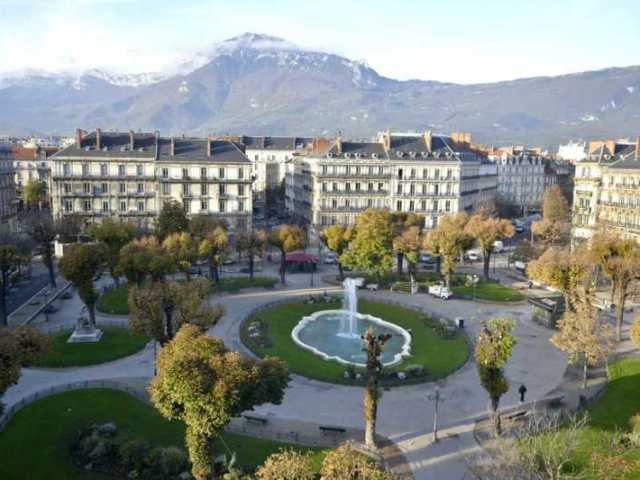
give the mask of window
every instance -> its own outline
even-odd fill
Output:
[[[416,176],[416,171],[415,169],[411,169],[410,171],[410,175],[413,180]]]
[[[356,166],[356,175],[360,175],[361,173],[361,168],[360,166]]]
[[[411,195],[415,195],[415,184],[411,183],[413,184],[410,184],[410,193]]]
[[[396,206],[396,210],[398,211],[402,211],[402,201],[398,200]]]
[[[409,203],[409,211],[414,211],[414,202],[412,199]]]
[[[204,199],[202,200],[201,201],[201,211],[208,211],[208,200]]]
[[[402,179],[403,177],[403,169],[399,169],[398,172],[398,179]]]
[[[326,192],[327,190],[327,186],[326,182],[323,182],[322,185],[322,192]]]
[[[143,176],[144,174],[144,170],[142,165],[137,165],[136,168],[136,172],[137,176]]]
[[[328,166],[324,165],[322,167],[322,175],[327,175],[327,167]]]
[[[65,201],[64,202],[64,208],[65,212],[72,212],[73,210],[73,206],[72,201],[68,200],[67,200]]]
[[[221,195],[225,195],[226,193],[226,185],[222,184],[219,187],[219,194]]]
[[[402,186],[403,185],[399,184],[397,186],[397,194],[402,194]]]
[[[66,176],[70,176],[71,174],[71,169],[69,164],[68,163],[64,163],[66,164],[63,164],[63,175]]]
[[[238,185],[238,195],[243,196],[245,195],[245,186],[243,184],[239,184],[241,185]]]
[[[83,204],[84,210],[86,212],[90,212],[92,207],[91,202],[90,200],[85,200]]]
[[[384,185],[381,181],[379,184],[378,182],[378,191],[381,192],[384,190]]]
[[[337,183],[333,182],[335,183],[332,183],[332,191],[337,191],[338,189]]]
[[[219,177],[220,179],[224,179],[225,177],[225,173],[224,168],[220,167],[222,168],[219,168]]]
[[[126,193],[126,184],[124,183],[120,183],[119,186],[119,193],[123,194]]]
[[[85,194],[90,194],[91,192],[91,184],[89,183],[84,183],[83,186],[83,190]]]
[[[184,179],[188,179],[189,177],[188,169],[187,168],[183,168],[182,171],[182,178]]]
[[[439,186],[440,185],[436,184],[434,186],[434,195],[439,195]]]
[[[373,183],[368,183],[368,191],[373,191]]]
[[[359,182],[355,184],[355,189],[358,193],[361,189],[361,185]]]
[[[188,213],[190,212],[191,206],[191,201],[187,199],[186,199],[184,200],[183,201],[183,207],[185,212]]]
[[[452,169],[447,169],[447,177],[445,178],[450,179],[452,178]]]
[[[165,195],[169,195],[170,193],[170,185],[166,183],[163,183],[162,186],[162,194]]]
[[[424,200],[422,200],[420,206],[421,204],[420,208],[422,211],[426,211],[426,201]]]
[[[259,160],[259,156],[257,153],[254,157],[254,160],[257,161]]]
[[[100,170],[101,176],[107,176],[108,174],[108,168],[107,164],[101,164],[100,166]]]
[[[383,167],[378,167],[378,173],[379,175],[383,175],[384,173]]]
[[[168,168],[162,168],[162,177],[164,178],[168,178],[169,176],[169,172]]]
[[[183,195],[188,195],[191,193],[190,184],[184,183],[186,184],[182,184]]]
[[[102,204],[102,212],[106,213],[109,212],[109,202],[107,201],[103,201]]]
[[[108,183],[102,183],[101,186],[101,193],[108,193],[109,189],[108,187]]]
[[[350,183],[346,183],[345,187],[346,191],[346,192],[350,192],[351,190],[351,185]]]
[[[440,177],[440,169],[438,168],[437,167],[434,171],[434,177],[435,179],[439,179]]]
[[[144,212],[145,210],[145,203],[143,201],[139,201],[137,204],[137,208],[138,212]]]
[[[332,208],[337,208],[337,199],[332,199],[331,204],[332,204]]]
[[[368,208],[372,208],[373,206],[373,199],[367,199],[367,206]]]
[[[125,201],[120,201],[120,210],[121,212],[125,212],[127,209],[127,202]]]
[[[142,194],[140,193],[144,193],[144,183],[138,183],[137,186],[137,193]]]
[[[200,174],[201,178],[207,178],[207,170],[204,166],[201,170]]]
[[[445,210],[446,212],[450,212],[451,210],[451,204],[450,200],[446,200],[445,203]]]
[[[201,186],[201,195],[208,195],[208,184],[204,183],[202,183]]]
[[[220,201],[219,199],[219,212],[225,212],[226,210],[226,201],[221,199]]]
[[[82,167],[82,175],[84,176],[88,176],[89,174],[89,165],[87,164],[83,164]]]
[[[244,177],[244,172],[243,168],[239,168],[238,174],[238,178],[241,179],[245,178]]]
[[[125,176],[126,174],[126,170],[125,165],[119,165],[118,168],[118,175],[121,176]]]
[[[65,183],[64,186],[64,192],[65,194],[69,194],[73,191],[72,190],[71,184],[67,183]]]
[[[244,212],[245,210],[244,204],[244,200],[239,200],[238,205],[238,211],[240,212]]]

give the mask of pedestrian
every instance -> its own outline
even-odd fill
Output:
[[[518,390],[518,391],[520,395],[520,402],[521,404],[524,403],[525,399],[525,395],[527,391],[526,385],[522,384],[521,385]]]

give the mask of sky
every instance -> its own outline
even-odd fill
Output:
[[[555,75],[610,67],[640,64],[640,0],[324,0],[320,2],[302,0],[0,0],[0,72],[30,69],[78,71],[95,67],[123,73],[162,71],[213,43],[247,32],[262,33],[284,38],[307,49],[329,51],[356,60],[364,60],[381,74],[398,79],[436,80],[470,84],[544,75]]]

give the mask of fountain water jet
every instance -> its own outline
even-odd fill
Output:
[[[344,310],[348,311],[348,315],[343,316],[340,321],[340,330],[337,335],[346,338],[359,338],[360,336],[357,327],[357,288],[363,285],[363,278],[346,278],[343,283],[344,290],[343,303]]]

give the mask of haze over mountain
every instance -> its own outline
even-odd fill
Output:
[[[181,61],[169,72],[125,75],[95,69],[73,74],[30,71],[0,76],[0,134],[70,134],[75,127],[160,130],[167,134],[244,133],[274,135],[334,135],[338,130],[348,137],[370,137],[377,131],[386,129],[401,130],[470,131],[476,141],[495,144],[520,143],[549,145],[572,138],[640,135],[640,67],[615,68],[553,77],[541,77],[494,83],[469,85],[420,80],[400,81],[382,76],[364,62],[351,60],[331,53],[306,50],[282,39],[259,34],[245,34],[214,45]]]

